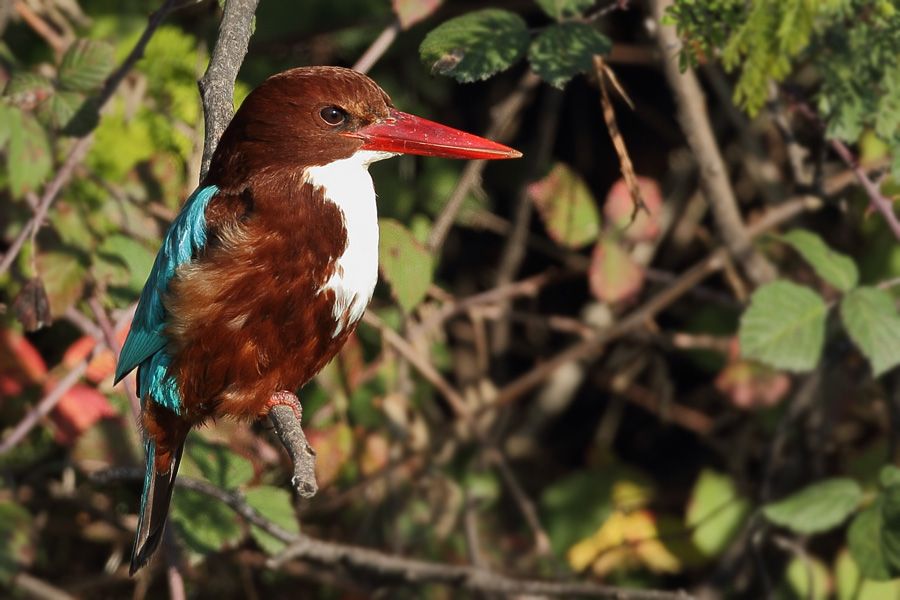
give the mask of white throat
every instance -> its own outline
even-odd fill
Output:
[[[348,158],[334,161],[325,165],[307,168],[304,181],[325,190],[325,198],[340,208],[347,237],[346,249],[338,259],[335,271],[318,292],[332,290],[335,295],[333,314],[337,324],[332,337],[339,335],[346,325],[352,325],[362,317],[371,299],[378,276],[379,235],[375,189],[367,167],[373,162],[394,156],[390,153],[360,150]]]

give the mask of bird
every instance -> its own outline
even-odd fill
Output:
[[[137,528],[130,563],[131,576],[148,562],[162,539],[180,460],[189,431],[211,419],[228,418],[249,421],[264,417],[274,405],[297,403],[296,392],[333,358],[354,330],[372,298],[378,275],[378,225],[375,189],[368,168],[374,162],[402,154],[468,159],[511,159],[522,155],[510,147],[397,110],[388,95],[368,76],[344,67],[296,67],[269,77],[246,97],[221,137],[207,173],[168,228],[141,295],[116,367],[115,383],[136,369],[146,463]]]

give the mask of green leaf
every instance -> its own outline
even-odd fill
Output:
[[[782,237],[784,241],[792,246],[815,270],[819,276],[839,290],[846,292],[856,287],[858,280],[858,272],[855,262],[849,257],[833,250],[816,234],[810,231],[799,229],[794,229]]]
[[[888,581],[882,582],[863,579],[858,566],[848,551],[842,551],[838,556],[835,567],[836,591],[837,600],[880,600],[900,598],[900,581]]]
[[[607,54],[613,45],[608,38],[593,27],[585,23],[568,22],[551,26],[545,29],[531,44],[528,57],[534,71],[547,82],[560,89],[575,75],[591,71],[593,67],[593,56],[597,54]]]
[[[485,79],[509,67],[523,56],[528,46],[529,38],[526,23],[520,16],[508,11],[496,9],[486,9],[472,12],[447,21],[430,32],[423,41],[419,49],[421,59],[432,66],[432,72],[454,77],[458,81],[465,83]]]
[[[559,20],[566,17],[577,16],[582,14],[586,9],[590,8],[595,4],[596,0],[536,0],[537,4],[543,9],[546,14],[552,18]]]
[[[596,245],[592,255],[588,274],[590,289],[594,296],[604,302],[616,302],[634,297],[642,288],[645,276],[644,268],[628,253],[618,241],[610,236],[604,236]]]
[[[381,270],[400,306],[407,312],[415,308],[425,296],[432,282],[433,260],[431,255],[400,222],[392,219],[380,219],[379,224],[381,241],[379,251]]]
[[[692,539],[698,550],[707,557],[715,557],[721,553],[739,531],[749,512],[749,503],[739,495],[730,476],[706,469],[701,472],[693,489],[686,513],[686,525],[693,528]]]
[[[61,130],[68,126],[74,118],[85,101],[86,97],[79,92],[61,91],[56,93],[47,101],[41,104],[38,108],[36,114],[43,124],[49,128],[56,130]]]
[[[814,557],[797,557],[791,560],[785,573],[785,583],[790,591],[788,598],[811,600],[825,600],[828,596],[830,585],[830,575],[828,569],[822,561]]]
[[[246,502],[259,512],[265,518],[291,533],[299,533],[300,529],[296,515],[293,507],[291,494],[283,489],[265,485],[248,489],[245,493]],[[251,529],[251,534],[256,542],[270,555],[274,555],[283,549],[286,544],[254,525]]]
[[[780,501],[770,503],[763,507],[763,513],[769,521],[801,534],[812,534],[826,531],[842,523],[858,506],[862,497],[862,489],[855,480],[844,478],[836,478],[812,484]]]
[[[891,295],[887,291],[872,287],[862,287],[853,290],[843,297],[840,306],[841,316],[848,334],[871,363],[874,377],[880,376],[900,363],[900,320]]]
[[[93,257],[93,271],[96,279],[116,285],[123,286],[136,293],[140,292],[151,269],[155,258],[154,253],[145,246],[132,238],[117,234],[108,237],[101,243]]]
[[[883,524],[882,515],[883,500],[880,498],[869,507],[858,513],[850,525],[847,535],[849,549],[855,563],[859,566],[860,572],[865,578],[880,581],[886,581],[895,576],[887,559],[882,545],[881,534]]]
[[[112,46],[104,42],[95,40],[81,39],[72,44],[64,55],[59,68],[58,78],[62,88],[67,90],[83,92],[89,92],[99,88],[110,74],[115,64],[114,53]]]
[[[32,517],[25,508],[11,501],[5,500],[0,502],[0,584],[8,584],[21,567],[27,565],[33,560],[36,550],[33,541]]]
[[[64,314],[66,310],[81,298],[86,284],[86,270],[81,257],[75,252],[56,251],[39,254],[37,258],[37,264],[38,274],[44,282],[46,292],[50,302],[51,315],[58,316]]]
[[[5,89],[4,94],[11,104],[23,110],[31,111],[36,109],[55,93],[51,80],[37,74],[26,72],[14,74]]]
[[[179,489],[173,494],[172,522],[178,529],[188,549],[197,555],[204,555],[218,551],[227,546],[235,544],[241,539],[241,527],[233,511],[224,504],[196,491],[185,489]]]
[[[207,480],[211,483],[226,490],[234,489],[247,482],[252,478],[254,473],[252,465],[249,460],[237,454],[224,445],[212,443],[198,436],[194,436],[186,446],[184,459],[182,463],[182,473],[188,476]]]
[[[14,110],[15,114],[10,122],[9,141],[7,164],[10,190],[14,196],[20,197],[26,192],[36,190],[45,180],[50,173],[52,165],[51,149],[46,133],[33,115]]]
[[[544,178],[529,185],[527,192],[534,203],[549,235],[558,243],[573,249],[580,248],[597,240],[600,229],[600,218],[595,199],[587,185],[580,176],[563,163],[557,163]]]
[[[744,357],[758,360],[775,368],[794,371],[808,371],[816,365],[820,357],[824,340],[827,307],[821,297],[807,288],[781,280],[764,285],[755,291],[751,299],[751,305],[742,316],[739,331],[740,347]]]

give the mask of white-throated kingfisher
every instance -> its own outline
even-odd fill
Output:
[[[378,272],[378,229],[375,192],[368,165],[401,153],[453,158],[500,159],[520,157],[520,153],[506,146],[398,111],[383,90],[365,75],[341,67],[296,68],[270,77],[248,95],[220,140],[208,173],[168,229],[142,294],[117,366],[116,382],[137,368],[137,390],[141,399],[147,463],[137,532],[129,567],[132,574],[147,562],[161,540],[184,443],[189,430],[210,418],[227,417],[249,420],[265,416],[274,404],[285,403],[337,353],[361,318],[373,294]]]

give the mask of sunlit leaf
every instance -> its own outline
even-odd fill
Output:
[[[785,583],[790,590],[789,597],[810,600],[824,600],[829,597],[830,585],[830,574],[825,564],[815,557],[806,556],[802,558],[798,557],[791,560],[785,572]]]
[[[529,185],[527,192],[537,208],[550,236],[557,242],[570,248],[579,248],[596,241],[600,228],[600,220],[595,200],[586,184],[580,176],[563,163],[557,163],[549,173],[542,179]]]
[[[408,312],[414,309],[425,296],[432,282],[433,266],[433,257],[400,222],[392,219],[381,219],[379,222],[381,238],[379,252],[381,269],[385,279],[389,284],[394,295],[401,307]]]
[[[782,237],[784,241],[790,244],[815,270],[818,275],[839,290],[846,292],[855,287],[858,281],[858,272],[855,262],[849,257],[833,250],[816,234],[808,230],[794,229]]]
[[[184,543],[193,555],[201,557],[237,543],[241,537],[241,529],[239,521],[232,510],[222,503],[198,492],[186,489],[177,489],[173,495],[171,517],[172,522],[177,528]]]
[[[835,583],[837,600],[883,600],[900,598],[900,580],[886,581],[876,581],[863,579],[858,566],[848,550],[839,552],[834,570],[836,582]]]
[[[94,388],[83,384],[77,384],[67,391],[57,405],[52,415],[56,428],[56,442],[65,445],[72,445],[80,435],[92,427],[101,419],[118,416],[117,412],[110,404],[108,398]]]
[[[111,72],[115,64],[114,54],[112,46],[104,42],[96,40],[81,39],[74,42],[63,56],[59,69],[58,77],[61,87],[73,91],[88,92],[100,87]]]
[[[447,21],[430,32],[423,41],[419,49],[421,59],[432,68],[433,72],[453,77],[462,83],[485,79],[509,67],[523,56],[528,46],[529,37],[525,21],[515,13],[497,9],[485,9],[472,12]]]
[[[593,55],[606,55],[612,47],[612,41],[589,24],[574,22],[567,22],[546,27],[530,45],[528,56],[529,61],[536,74],[550,84],[558,88],[563,88],[570,79],[579,74],[589,72],[593,69]]]
[[[852,522],[847,533],[847,539],[850,552],[861,573],[864,578],[879,581],[885,581],[899,575],[893,571],[882,546],[881,534],[883,526],[882,511],[883,501],[879,498],[872,505],[858,513]]]
[[[38,272],[44,283],[50,303],[51,315],[55,317],[64,314],[66,310],[81,298],[86,284],[86,270],[83,264],[81,256],[74,252],[57,251],[38,254],[37,261]]]
[[[900,319],[891,294],[887,291],[872,287],[861,287],[850,291],[844,296],[840,305],[841,316],[848,334],[871,363],[873,373],[877,378],[900,363]]]
[[[692,538],[698,550],[709,558],[717,556],[724,550],[739,531],[748,515],[750,506],[746,499],[740,496],[732,479],[726,475],[705,468],[700,474],[694,486],[686,512],[686,525],[694,528]]]
[[[315,450],[317,455],[315,468],[316,472],[316,480],[321,488],[326,488],[336,480],[342,468],[350,457],[353,449],[353,436],[349,426],[342,422],[327,427],[314,429],[307,432],[308,441]]]
[[[827,308],[823,299],[810,289],[783,280],[766,284],[755,291],[751,299],[751,304],[742,317],[739,334],[742,355],[765,363],[775,368],[793,371],[808,371],[818,363],[824,341]]]
[[[22,196],[25,192],[37,190],[49,175],[52,165],[52,157],[50,145],[46,133],[34,116],[18,111],[14,111],[12,116],[7,155],[7,166],[10,190],[14,196]]]
[[[862,489],[855,480],[844,478],[835,478],[812,484],[781,500],[763,506],[763,513],[769,521],[788,528],[800,534],[812,534],[826,531],[842,523],[858,506],[862,497]]]

